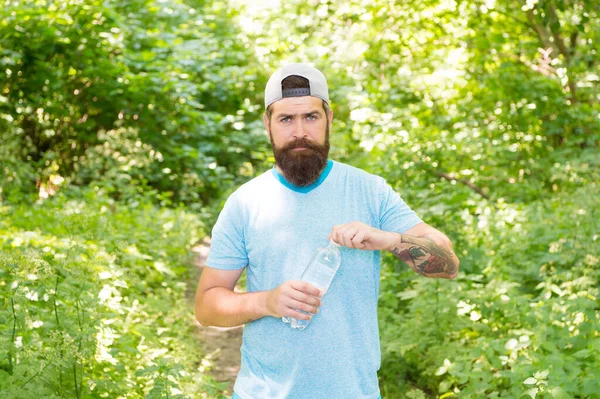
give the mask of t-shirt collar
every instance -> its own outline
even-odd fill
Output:
[[[272,173],[275,178],[282,184],[286,187],[296,192],[303,193],[307,193],[313,190],[322,184],[325,180],[329,174],[333,166],[333,161],[328,159],[327,165],[321,173],[317,180],[311,184],[307,186],[298,186],[294,185],[286,180],[284,176],[277,170],[275,166],[272,169]]]

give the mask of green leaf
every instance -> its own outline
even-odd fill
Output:
[[[538,388],[532,388],[528,390],[525,393],[533,399],[535,399],[539,390]]]
[[[565,392],[562,388],[557,386],[549,390],[549,391],[553,398],[558,399],[567,399],[571,398],[571,396]]]

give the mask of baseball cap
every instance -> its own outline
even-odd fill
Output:
[[[265,91],[265,109],[271,104],[284,98],[289,97],[311,96],[319,98],[329,104],[328,88],[326,79],[322,72],[315,68],[306,64],[300,63],[295,63],[284,66],[273,73],[267,83]],[[282,81],[286,78],[293,75],[297,75],[306,78],[309,82],[309,88],[289,89],[282,90]]]

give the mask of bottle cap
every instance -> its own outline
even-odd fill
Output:
[[[330,238],[329,242],[330,240],[330,246],[338,247],[342,247],[341,246],[332,240]]]

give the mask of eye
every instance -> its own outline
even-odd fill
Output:
[[[291,121],[291,118],[289,117],[283,117],[285,118],[281,118],[280,121],[281,122],[286,123]]]
[[[318,117],[314,114],[311,114],[307,116],[307,120],[312,121],[316,120],[317,118]]]

